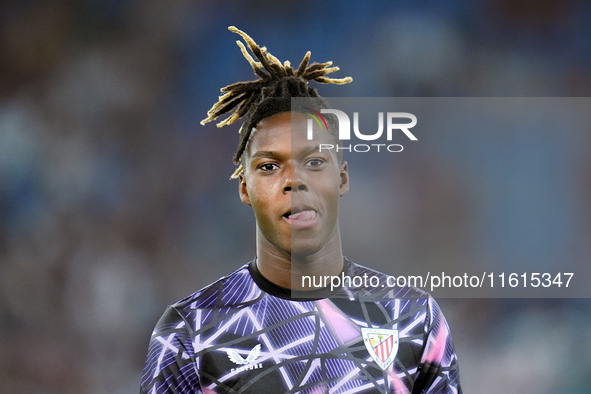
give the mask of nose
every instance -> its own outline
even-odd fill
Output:
[[[298,191],[308,191],[308,185],[302,177],[299,171],[294,171],[290,165],[283,187],[283,192]]]

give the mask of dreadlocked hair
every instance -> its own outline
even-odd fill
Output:
[[[258,61],[254,60],[241,41],[236,41],[242,53],[259,79],[243,82],[238,82],[221,88],[222,95],[207,113],[208,117],[201,122],[202,125],[215,120],[221,116],[228,114],[228,116],[216,125],[220,127],[232,124],[244,117],[244,121],[239,131],[240,141],[238,148],[233,158],[234,164],[239,165],[231,177],[233,179],[239,177],[243,170],[242,158],[253,130],[259,121],[267,117],[283,112],[291,111],[291,97],[313,97],[320,101],[321,105],[327,107],[326,101],[320,97],[315,88],[309,86],[308,82],[312,80],[326,84],[344,84],[352,82],[352,77],[338,79],[325,76],[340,69],[330,62],[309,64],[311,52],[307,52],[297,69],[292,68],[290,62],[286,61],[282,64],[278,59],[267,51],[266,47],[260,47],[249,35],[231,25],[229,30],[240,35],[247,45],[251,52]]]

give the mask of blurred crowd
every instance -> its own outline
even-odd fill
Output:
[[[250,1],[60,0],[3,1],[0,5],[0,393],[136,393],[150,333],[165,306],[195,291],[254,258],[254,220],[249,209],[237,200],[237,185],[228,179],[234,168],[231,159],[238,142],[236,130],[199,125],[223,86],[253,76],[226,26],[242,28],[278,58],[298,62],[308,49],[316,61],[334,60],[341,68],[339,77],[350,75],[356,80],[350,85],[320,89],[324,96],[590,96],[591,88],[591,3],[571,1],[496,0],[464,2],[342,1]],[[587,300],[544,300],[461,299],[441,301],[455,337],[466,393],[585,393],[591,386],[591,302]],[[398,179],[406,186],[397,206],[391,207],[393,220],[401,220],[398,257],[405,259],[470,259],[476,247],[469,238],[482,217],[498,215],[499,222],[520,223],[514,211],[470,203],[470,194],[445,169],[449,162],[417,161],[417,165],[392,173],[390,187],[394,195]],[[591,139],[581,139],[586,145],[572,162],[573,180],[567,185],[574,215],[549,221],[576,230],[577,237],[557,244],[554,256],[589,260],[591,228],[591,154]],[[534,253],[541,245],[521,245],[512,257]],[[507,239],[498,237],[498,247],[517,247]],[[408,214],[409,200],[415,208]]]

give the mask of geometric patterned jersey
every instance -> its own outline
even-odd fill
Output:
[[[439,393],[461,393],[457,360],[447,323],[433,298],[423,291],[410,287],[394,288],[386,286],[358,287],[350,281],[328,296],[321,298],[294,299],[288,290],[277,287],[259,274],[255,263],[251,262],[238,270],[168,308],[153,331],[143,373],[140,394],[180,393],[394,393],[398,394]],[[376,276],[382,284],[386,283],[386,275],[346,260],[343,273],[350,277]]]

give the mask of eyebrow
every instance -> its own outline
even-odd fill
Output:
[[[314,145],[303,148],[301,152],[299,152],[302,156],[306,156],[312,153],[319,153],[320,151],[320,145],[316,144],[318,145]]]
[[[275,151],[258,151],[254,153],[250,156],[250,160],[263,157],[268,158],[274,158],[279,157],[282,155]]]
[[[261,158],[282,159],[284,155],[283,153],[277,151],[267,150],[260,150],[250,155],[250,160],[253,160]],[[314,153],[320,153],[320,143],[315,145],[310,145],[303,148],[298,152],[296,152],[297,156],[307,156]]]
[[[261,158],[274,158],[279,159],[283,157],[282,153],[275,151],[258,151],[249,156],[251,160]],[[306,156],[313,153],[319,153],[320,146],[321,145],[318,144],[314,145],[308,146],[296,153],[300,156]]]

